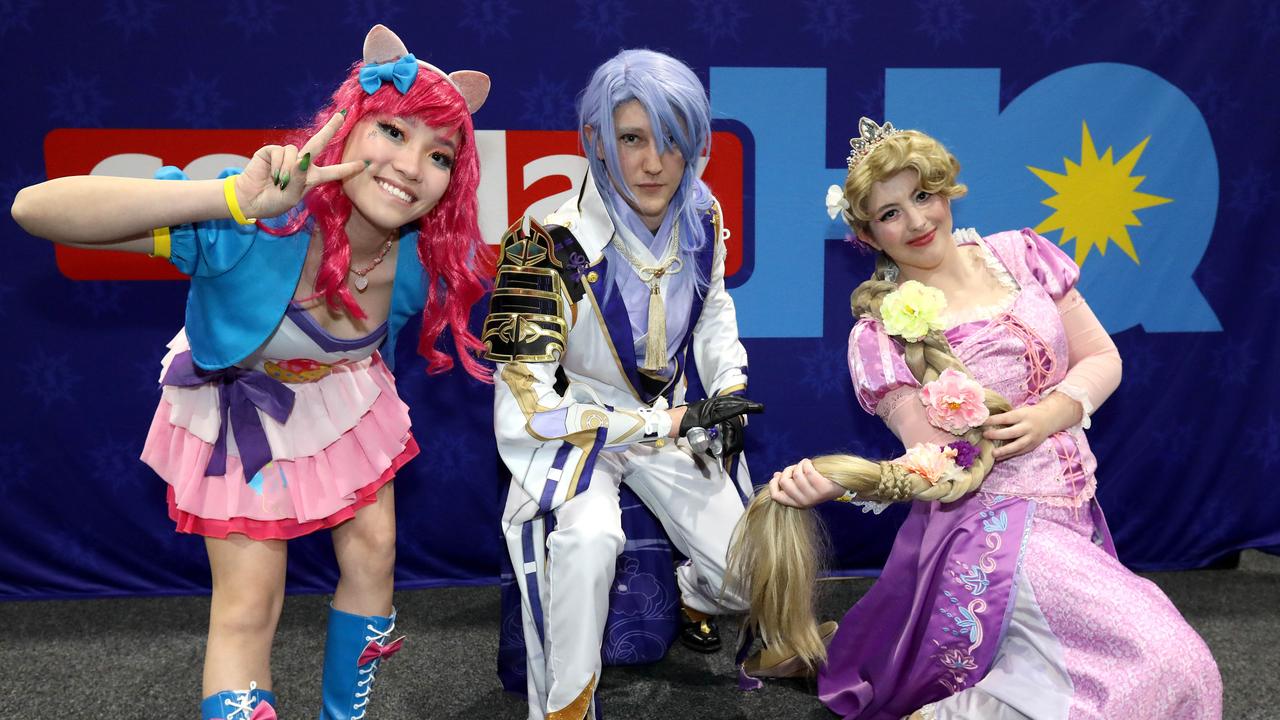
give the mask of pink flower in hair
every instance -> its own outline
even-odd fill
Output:
[[[956,435],[962,435],[970,429],[982,425],[988,418],[990,413],[984,402],[984,390],[979,383],[956,370],[949,368],[944,370],[937,379],[925,385],[919,393],[920,400],[925,406],[928,421],[934,426]]]
[[[953,448],[947,448],[931,443],[919,443],[906,451],[905,455],[896,462],[907,470],[920,476],[933,485],[948,479],[959,470],[955,462],[956,452]]]

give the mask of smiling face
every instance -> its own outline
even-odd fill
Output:
[[[614,125],[620,168],[614,168],[615,182],[623,182],[634,196],[634,200],[627,199],[628,203],[651,231],[656,231],[661,224],[670,203],[679,188],[685,169],[685,159],[678,147],[668,139],[666,152],[660,153],[649,116],[640,102],[633,99],[620,104],[614,111]],[[597,152],[603,157],[603,149],[597,146]]]
[[[866,203],[871,218],[866,230],[858,232],[858,238],[875,248],[884,252],[899,266],[905,278],[935,270],[954,253],[955,246],[952,236],[952,218],[949,199],[920,188],[920,174],[913,168],[907,168],[873,184]]]
[[[343,189],[357,211],[374,227],[384,231],[390,231],[417,220],[434,208],[448,189],[459,140],[459,132],[429,127],[414,117],[367,117],[361,120],[347,138],[341,161],[365,161],[369,164],[364,171],[343,182]]]

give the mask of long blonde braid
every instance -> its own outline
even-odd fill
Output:
[[[776,653],[793,653],[812,669],[826,660],[826,649],[818,632],[813,605],[814,586],[820,566],[822,539],[814,513],[774,502],[766,485],[757,492],[736,529],[728,558],[727,588],[750,601],[747,622]],[[873,461],[850,455],[825,455],[812,460],[817,471],[861,499],[883,501],[925,500],[954,501],[977,489],[995,462],[993,453],[998,442],[984,439],[981,428],[973,428],[962,436],[980,451],[970,467],[935,485],[893,461]],[[953,352],[942,331],[934,331],[918,341],[905,343],[904,355],[907,366],[921,386],[936,379],[948,367],[973,377]],[[885,296],[899,287],[884,278],[890,262],[881,255],[874,277],[858,286],[851,298],[853,316],[881,319],[881,304]],[[1011,410],[1010,402],[996,392],[986,389],[984,400],[991,415]]]

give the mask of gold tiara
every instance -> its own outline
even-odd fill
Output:
[[[868,117],[861,117],[858,124],[859,137],[850,139],[851,152],[848,157],[847,164],[848,169],[852,170],[860,161],[864,159],[875,146],[886,138],[901,132],[893,127],[892,123],[886,121],[883,125],[879,125]]]

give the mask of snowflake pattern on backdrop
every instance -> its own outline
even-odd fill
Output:
[[[800,378],[804,386],[816,394],[823,395],[830,393],[839,393],[844,386],[850,382],[846,366],[842,361],[844,355],[843,348],[836,349],[819,342],[811,352],[803,353],[800,358],[801,364]]]
[[[52,125],[71,127],[97,127],[102,125],[105,109],[110,103],[102,91],[99,76],[79,70],[66,72],[61,79],[50,84],[48,88],[50,99],[49,117]]]
[[[944,43],[955,44],[964,40],[966,30],[974,18],[962,0],[916,0],[917,15],[920,19],[917,29],[929,37],[935,47],[941,47]]]
[[[136,489],[146,481],[151,472],[138,458],[140,451],[140,440],[127,442],[121,440],[107,439],[88,450],[86,474],[96,488],[109,489],[116,497],[127,498],[136,494]]]
[[[424,464],[430,466],[430,475],[439,478],[451,478],[466,477],[473,473],[480,457],[475,446],[476,437],[456,429],[444,427],[438,427],[425,437],[422,455],[428,461]]]
[[[618,0],[577,0],[578,18],[574,25],[575,29],[592,38],[597,46],[604,46],[620,43],[623,39],[623,29],[634,13],[628,5]]]
[[[230,106],[230,102],[224,97],[220,88],[218,78],[199,74],[188,69],[185,79],[172,85],[168,90],[171,100],[170,116],[175,121],[191,127],[219,127],[223,125],[223,115]]]
[[[801,29],[815,39],[824,47],[837,43],[851,36],[860,16],[854,5],[849,2],[830,2],[826,0],[804,0],[806,20]]]
[[[248,37],[263,35],[269,36],[276,32],[276,20],[283,7],[273,0],[228,0],[224,21]]]
[[[1214,351],[1211,369],[1212,376],[1226,386],[1233,388],[1242,388],[1252,384],[1253,372],[1261,362],[1256,353],[1252,338],[1230,338],[1218,344]]]
[[[743,8],[743,4],[735,0],[690,0],[690,7],[694,20],[692,24],[697,28],[708,44],[715,46],[720,40],[740,41],[741,24],[749,15]]]
[[[76,392],[83,379],[68,353],[51,353],[41,348],[37,348],[28,355],[21,367],[21,371],[23,378],[22,391],[36,399],[44,410],[48,411],[59,405],[71,402],[76,396]]]
[[[1139,0],[1138,6],[1143,18],[1141,27],[1152,35],[1156,44],[1161,45],[1167,41],[1180,38],[1193,14],[1193,8],[1189,0]]]
[[[297,123],[300,127],[308,124],[319,110],[329,105],[332,93],[340,83],[341,79],[337,78],[329,82],[321,82],[311,72],[307,72],[304,76],[291,83],[287,89],[289,100],[288,107],[292,117],[297,118]]]
[[[524,126],[544,130],[575,130],[576,120],[574,97],[567,80],[555,80],[540,72],[534,82],[520,91],[522,108],[521,116]]]
[[[1214,76],[1205,79],[1188,93],[1211,127],[1220,134],[1232,127],[1241,113],[1243,105],[1241,98],[1243,94],[1238,92],[1228,77]]]
[[[1159,380],[1166,363],[1166,359],[1162,352],[1158,351],[1150,342],[1144,342],[1140,335],[1137,341],[1122,350],[1121,355],[1124,367],[1123,378],[1123,384],[1128,388],[1137,390],[1151,387],[1153,383]]]
[[[477,40],[481,42],[499,38],[506,39],[510,37],[510,26],[513,18],[520,13],[509,0],[464,0],[462,18],[458,25],[475,34]]]
[[[870,78],[863,78],[864,83],[869,81],[870,85],[858,93],[858,114],[874,118],[880,118],[882,122],[890,119],[882,117],[884,113],[884,80],[883,73],[876,73]],[[849,151],[848,143],[847,140],[840,142],[842,162]],[[857,135],[856,122],[846,130],[851,135]]]
[[[0,0],[0,38],[4,37],[11,31],[18,30],[30,32],[31,28],[29,22],[31,12],[37,5],[36,0]]]
[[[1253,459],[1252,467],[1264,469],[1267,473],[1280,468],[1280,415],[1270,412],[1264,425],[1255,425],[1250,440],[1245,443],[1245,453]]]
[[[1255,35],[1265,47],[1269,47],[1280,34],[1280,4],[1270,0],[1251,0],[1251,13],[1254,19],[1250,26],[1253,30]]]
[[[1085,5],[1077,0],[1028,0],[1027,5],[1031,15],[1030,28],[1040,36],[1045,46],[1058,41],[1069,41],[1073,39],[1075,27],[1085,14]]]
[[[156,16],[161,6],[154,0],[104,0],[102,21],[112,28],[124,40],[131,41],[137,38],[155,35],[155,24]]]
[[[788,428],[779,429],[775,428],[768,433],[748,433],[748,443],[755,445],[749,449],[750,465],[752,469],[753,481],[758,484],[769,480],[774,472],[780,471],[788,465],[801,459],[796,453],[797,445],[794,432]]]
[[[1266,209],[1271,207],[1279,194],[1271,179],[1271,174],[1265,171],[1258,164],[1253,163],[1244,172],[1236,175],[1230,179],[1230,190],[1226,195],[1226,206],[1239,217],[1233,219],[1238,227],[1247,224]]]
[[[11,162],[8,166],[8,170],[0,178],[0,202],[6,208],[10,207],[18,192],[25,187],[44,181],[46,177],[34,168]]]
[[[397,22],[403,11],[405,4],[396,0],[347,0],[347,12],[345,18],[346,25],[365,31],[375,24],[380,23],[392,28],[397,27]]]

